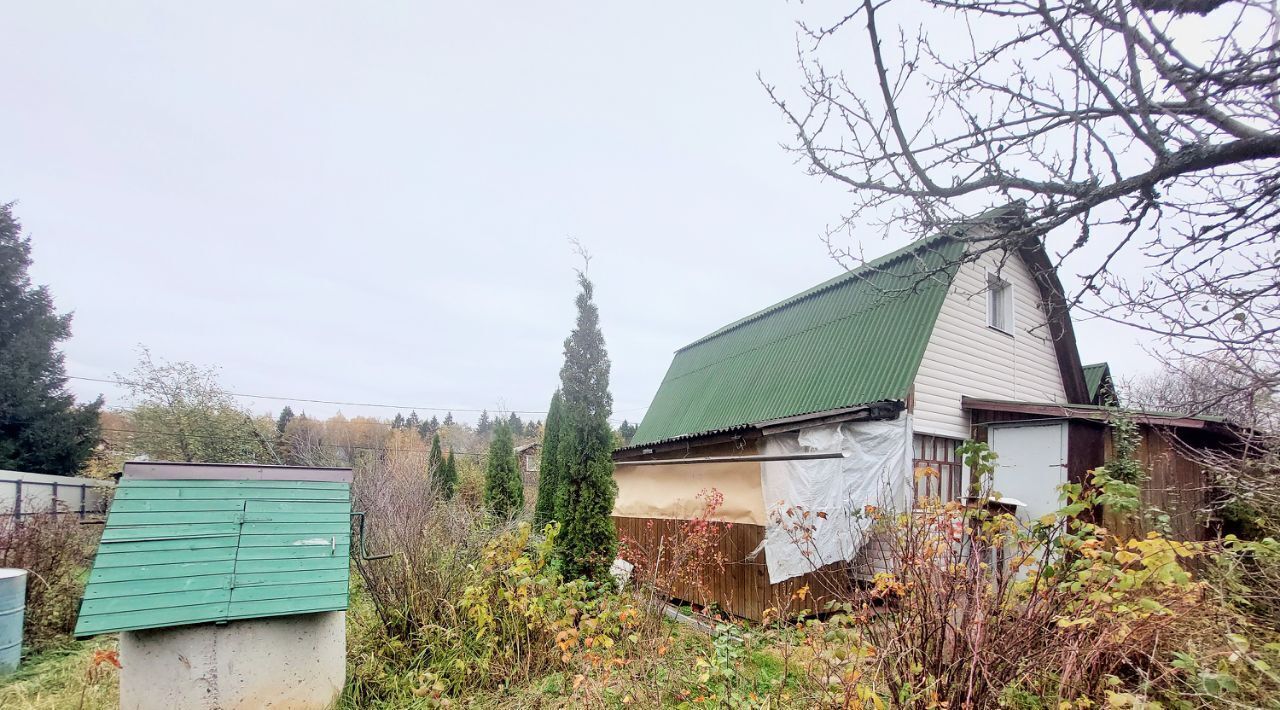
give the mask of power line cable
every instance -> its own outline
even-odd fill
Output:
[[[237,441],[256,444],[260,444],[261,440],[253,436],[243,435],[187,433],[159,430],[142,430],[119,428],[103,427],[101,431],[106,431],[139,435],[154,435],[214,440]],[[349,449],[406,453],[419,453],[425,455],[429,454],[428,449],[408,449],[388,447],[350,444],[335,444],[315,443],[308,446],[338,449],[342,450]],[[450,452],[458,455],[479,456],[484,456],[486,453],[450,450]]]
[[[342,406],[353,406],[415,411],[419,410],[434,412],[457,413],[479,413],[488,412],[488,409],[456,408],[403,405],[380,403],[354,402],[296,397],[289,397],[233,392],[226,392],[231,396],[278,401],[323,404]],[[117,379],[84,377],[68,375],[68,379],[128,386],[129,382]],[[495,413],[501,411],[518,414],[548,414],[547,410],[504,410],[494,409]],[[623,412],[635,411],[648,408],[648,406],[617,410]]]

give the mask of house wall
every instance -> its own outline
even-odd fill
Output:
[[[941,308],[914,383],[913,410],[916,432],[963,439],[970,436],[969,416],[961,406],[962,396],[1042,402],[1067,402],[1054,345],[1045,324],[1045,312],[1040,303],[1040,293],[1027,266],[1014,254],[1002,263],[997,253],[983,255],[978,262],[961,265]],[[1013,335],[987,327],[986,270],[999,273],[1013,287],[1014,315]]]

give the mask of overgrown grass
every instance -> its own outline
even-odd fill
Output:
[[[0,708],[7,710],[111,710],[118,707],[118,675],[115,668],[102,655],[114,652],[116,647],[116,637],[111,635],[84,642],[69,642],[64,646],[47,651],[27,659],[17,672],[0,678]]]

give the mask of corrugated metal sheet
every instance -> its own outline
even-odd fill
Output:
[[[125,478],[117,488],[83,599],[75,631],[76,637],[116,631],[343,609],[347,608],[351,511],[349,482],[279,480],[142,480]]]
[[[961,241],[942,235],[909,246],[729,325],[679,350],[631,444],[635,446],[784,417],[886,400],[905,400],[963,248]]]
[[[1103,382],[1105,377],[1109,375],[1109,364],[1104,362],[1082,366],[1086,386],[1090,402],[1097,404],[1098,400],[1099,390]]]

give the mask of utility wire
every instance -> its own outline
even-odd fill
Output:
[[[242,436],[223,434],[186,433],[158,430],[141,430],[103,427],[102,431],[132,434],[137,435],[154,435],[215,440],[236,441],[256,444],[260,444],[261,440],[252,436]],[[349,444],[351,445],[316,443],[308,446],[323,448],[332,448],[341,450],[350,449],[407,453],[419,453],[428,456],[429,450],[409,449]],[[486,453],[449,450],[453,454],[472,456],[484,456]]]
[[[488,412],[488,409],[455,408],[422,406],[400,405],[380,403],[355,402],[295,397],[290,397],[232,392],[227,392],[229,395],[248,398],[292,402],[323,404],[343,406],[353,406],[415,411],[419,410],[432,412],[459,413],[477,413]],[[66,376],[70,379],[92,382],[114,384],[122,386],[130,386],[129,382],[117,379],[76,376]],[[518,414],[548,414],[547,410],[506,410],[494,409],[495,413],[501,411]],[[634,411],[647,408],[647,406],[626,409],[621,411]]]

